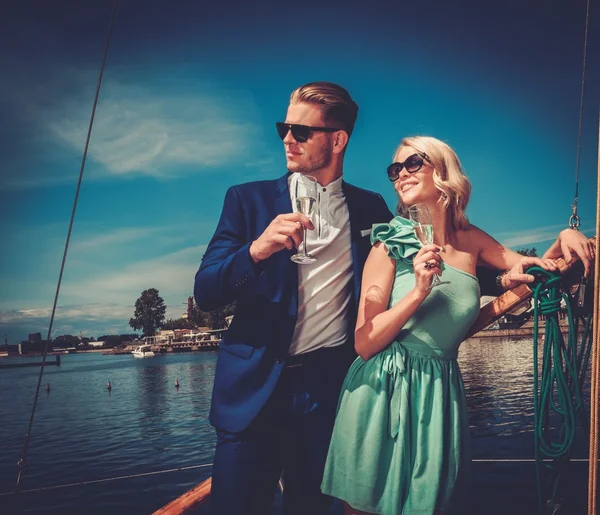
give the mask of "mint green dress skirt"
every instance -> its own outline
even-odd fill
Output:
[[[349,370],[340,395],[337,415],[322,483],[324,493],[348,502],[354,509],[384,515],[431,515],[437,510],[449,515],[464,513],[470,474],[469,430],[464,386],[456,358],[460,344],[478,314],[480,295],[477,277],[444,264],[442,279],[449,283],[435,287],[388,348],[366,361],[358,357]],[[370,241],[384,243],[390,256],[397,262],[390,307],[402,299],[415,285],[412,259],[421,247],[408,221],[396,216],[390,223],[374,226]]]

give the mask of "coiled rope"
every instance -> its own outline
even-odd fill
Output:
[[[561,473],[568,463],[576,432],[577,422],[585,419],[584,412],[583,387],[591,349],[591,313],[584,322],[584,330],[581,344],[578,349],[578,325],[575,320],[569,295],[561,289],[561,278],[559,274],[550,272],[538,267],[532,267],[527,272],[536,275],[537,279],[533,285],[534,313],[533,363],[534,369],[534,436],[537,485],[538,515],[553,514],[558,510],[557,497]],[[558,315],[562,304],[566,306],[569,331],[565,342],[560,328]],[[541,316],[545,317],[546,321],[540,372],[538,354],[539,321]],[[541,483],[547,478],[547,488]],[[548,477],[544,477],[544,468]]]

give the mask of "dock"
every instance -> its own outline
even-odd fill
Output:
[[[10,363],[0,363],[0,369],[7,368],[11,368],[34,367],[39,367],[43,365],[46,366],[60,366],[60,355],[56,354],[56,361],[46,361],[45,363],[41,361],[39,362],[32,362]]]

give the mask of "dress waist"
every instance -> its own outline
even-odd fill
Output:
[[[422,342],[411,342],[404,339],[401,341],[395,340],[386,350],[396,349],[397,347],[409,357],[417,359],[431,359],[443,361],[456,361],[458,354],[458,348],[454,348],[446,350],[426,344]]]
[[[458,365],[455,357],[451,357],[423,354],[408,345],[395,341],[376,358],[381,360],[380,366],[382,371],[389,374],[391,380],[390,384],[389,419],[389,434],[394,439],[398,434],[400,423],[400,410],[402,402],[409,402],[405,399],[408,390],[405,384],[409,379],[411,373],[407,374],[407,369],[411,370],[420,369],[426,374],[436,376],[447,374]]]

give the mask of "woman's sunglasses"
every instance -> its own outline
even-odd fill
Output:
[[[401,170],[405,168],[408,173],[415,173],[421,169],[425,161],[431,164],[430,158],[424,153],[416,153],[411,155],[403,162],[395,162],[388,166],[387,170],[387,174],[390,181],[395,182],[399,177]]]
[[[335,132],[342,129],[327,127],[317,127],[295,124],[290,124],[282,122],[276,122],[276,125],[279,136],[283,141],[290,130],[293,137],[297,142],[301,143],[305,142],[309,139],[311,131],[326,132]]]

